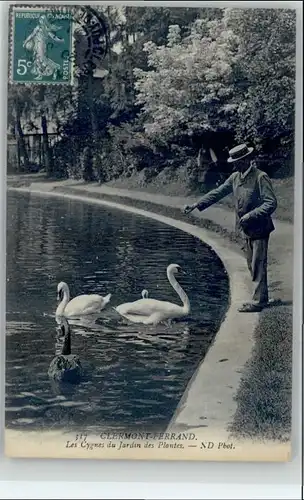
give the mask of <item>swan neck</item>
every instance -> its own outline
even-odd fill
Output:
[[[65,331],[64,341],[62,349],[62,354],[65,355],[70,355],[71,353],[71,334],[70,329],[68,326],[66,333]]]
[[[66,285],[63,289],[63,298],[62,300],[58,306],[55,314],[59,316],[63,314],[66,306],[70,300],[70,294],[68,286]]]
[[[63,302],[68,303],[70,299],[70,293],[69,288],[66,284],[66,288],[65,286],[63,292],[64,294],[62,303]]]
[[[177,281],[173,273],[169,271],[167,274],[169,282],[179,296],[183,304],[183,309],[185,313],[189,313],[190,309],[190,303],[189,299],[187,295],[181,286]]]
[[[65,325],[63,322],[64,333],[62,336],[60,328],[56,337],[55,350],[55,354],[56,356],[61,355],[70,355],[71,353],[71,333],[69,325]]]

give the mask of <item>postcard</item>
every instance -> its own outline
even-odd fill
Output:
[[[7,158],[6,357],[5,451],[8,457],[221,461],[287,461],[291,459],[294,191],[298,165],[294,165],[295,117],[296,9],[152,6],[97,3],[71,5],[59,2],[47,4],[9,3],[9,42]]]

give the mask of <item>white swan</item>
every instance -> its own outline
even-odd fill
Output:
[[[170,302],[147,298],[143,298],[136,301],[119,305],[115,309],[121,316],[134,323],[152,324],[155,325],[161,322],[188,315],[190,311],[190,303],[188,297],[176,280],[174,275],[181,269],[179,265],[175,264],[170,264],[167,269],[167,276],[170,283],[179,296],[184,305],[182,306]]]
[[[148,290],[144,289],[141,294],[143,299],[147,299],[148,297]]]
[[[56,316],[64,316],[68,318],[74,318],[76,317],[90,315],[98,313],[110,302],[111,294],[106,295],[105,297],[95,294],[81,295],[70,300],[70,293],[68,285],[64,282],[60,282],[57,287],[57,298],[61,301],[56,310]]]

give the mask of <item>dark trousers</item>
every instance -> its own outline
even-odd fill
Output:
[[[264,239],[253,240],[249,238],[246,238],[246,255],[248,267],[251,275],[254,287],[253,298],[254,303],[268,303],[268,293],[267,270],[267,261],[268,247],[269,237],[268,237]]]

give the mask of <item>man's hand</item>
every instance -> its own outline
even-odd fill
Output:
[[[250,219],[250,215],[248,214],[243,215],[240,219],[240,224],[242,224],[246,222]]]
[[[186,205],[183,210],[184,214],[188,214],[192,212],[196,207],[197,209],[197,205],[195,204],[191,205]]]

